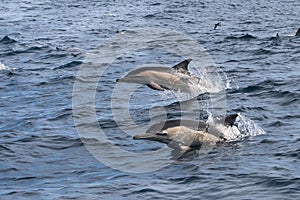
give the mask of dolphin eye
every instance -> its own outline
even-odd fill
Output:
[[[157,133],[156,134],[156,135],[165,136],[168,134],[164,132],[159,132]]]

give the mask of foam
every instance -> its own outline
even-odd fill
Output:
[[[11,68],[5,65],[0,62],[0,71],[6,70],[10,70]]]

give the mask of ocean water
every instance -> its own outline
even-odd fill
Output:
[[[299,121],[300,99],[300,38],[294,36],[299,27],[300,4],[297,0],[283,1],[184,1],[77,1],[71,0],[47,1],[12,1],[1,1],[0,17],[0,199],[237,199],[298,199],[300,195],[300,173],[299,169],[300,149]],[[255,125],[244,128],[252,134],[206,151],[193,151],[177,160],[172,159],[172,150],[159,143],[133,140],[132,136],[151,124],[166,118],[192,118],[207,119],[209,112],[227,114],[238,113]],[[179,103],[172,93],[154,91],[144,86],[125,84],[116,85],[115,80],[125,75],[129,70],[143,65],[156,64],[172,66],[184,58],[193,58],[192,69],[198,63],[208,66],[195,73],[211,84],[212,90],[217,88],[222,96],[201,94],[192,103],[187,96],[182,96],[186,104]],[[170,52],[185,43],[185,49],[180,53]],[[254,127],[260,127],[267,134],[259,134]],[[214,25],[218,21],[221,25],[214,30]],[[196,43],[202,48],[199,54]],[[88,74],[81,74],[87,69]]]

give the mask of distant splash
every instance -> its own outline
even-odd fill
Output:
[[[234,141],[245,138],[245,137],[262,135],[267,133],[264,130],[258,126],[255,122],[239,113],[238,112],[238,116],[235,121],[232,127],[225,126],[222,124],[218,123],[217,124],[215,119],[213,118],[211,114],[210,113],[206,123],[214,127],[218,132],[222,134],[224,138],[228,141]]]
[[[4,71],[14,69],[12,68],[7,66],[0,62],[0,71]]]

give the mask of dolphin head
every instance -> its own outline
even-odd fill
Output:
[[[175,127],[170,127],[154,133],[153,132],[151,133],[148,132],[144,134],[134,136],[133,139],[138,140],[148,140],[155,141],[163,143],[168,144],[173,140],[178,140],[178,137],[183,133],[181,133],[182,131],[181,130],[183,126],[173,126]],[[187,135],[189,134],[188,132]]]
[[[155,141],[167,144],[172,140],[170,136],[171,135],[169,135],[165,132],[159,132],[155,133],[147,133],[139,135],[134,136],[133,139],[136,140],[146,140]]]

